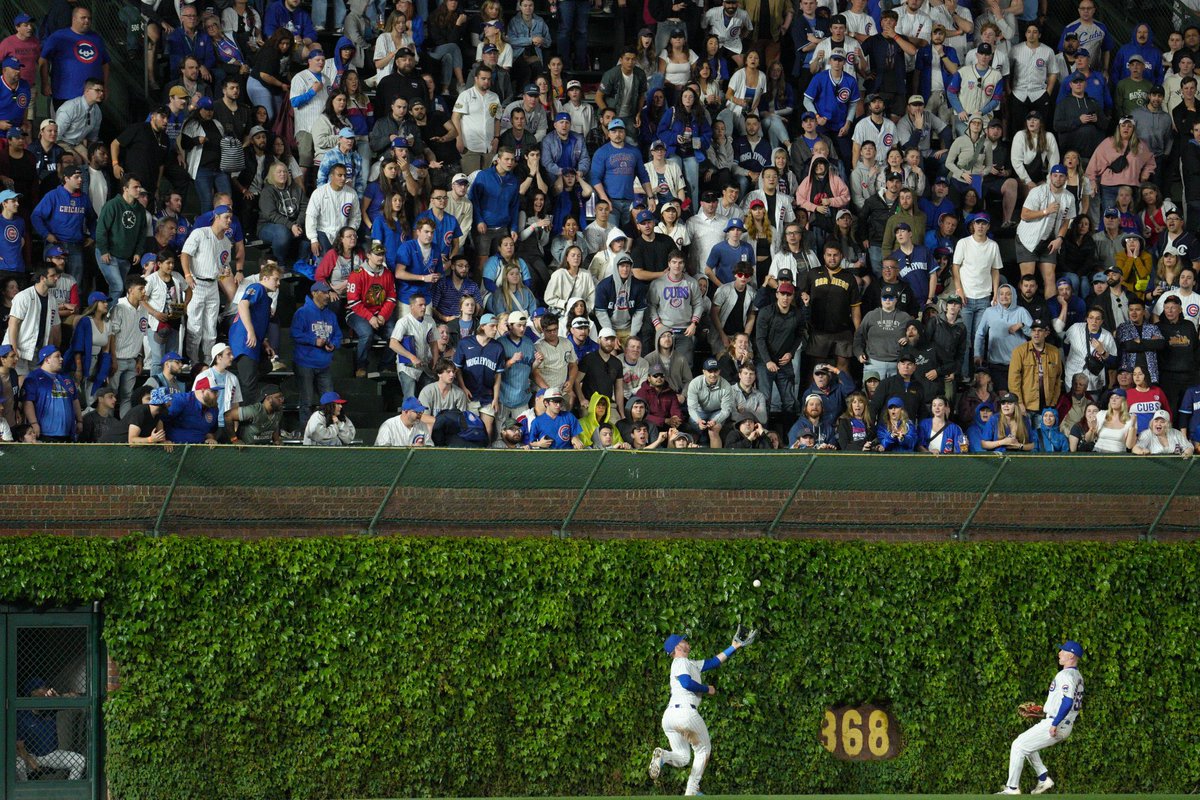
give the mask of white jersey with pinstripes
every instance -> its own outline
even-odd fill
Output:
[[[1063,724],[1073,724],[1079,714],[1082,707],[1084,692],[1084,682],[1081,674],[1077,667],[1069,667],[1059,671],[1055,676],[1050,686],[1044,709],[1047,718],[1052,720],[1057,714],[1064,698],[1072,698],[1072,707],[1063,720]]]
[[[698,707],[703,696],[684,688],[679,681],[679,677],[685,674],[689,676],[697,683],[702,683],[701,676],[702,660],[694,660],[681,657],[675,657],[672,662],[670,674],[670,705],[687,705]]]

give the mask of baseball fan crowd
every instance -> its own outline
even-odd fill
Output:
[[[1081,452],[1191,455],[1200,437],[1200,106],[1196,97],[1200,26],[1137,24],[1123,43],[1105,24],[1094,0],[1080,0],[1075,20],[1049,18],[1043,0],[645,0],[158,0],[54,0],[44,19],[18,13],[0,51],[0,328],[0,439],[19,442],[278,443],[336,446],[360,441],[333,367],[341,349],[355,376],[398,385],[399,413],[381,424],[373,444],[513,448],[732,448],[951,453]],[[110,131],[103,112],[116,65],[139,79],[132,125]],[[108,42],[91,28],[101,8],[116,10],[124,40]]]

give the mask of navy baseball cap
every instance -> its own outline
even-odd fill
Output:
[[[1050,174],[1058,174],[1067,175],[1067,169],[1061,164],[1056,164],[1049,169]]]
[[[3,59],[2,66],[8,68],[20,70],[24,67],[16,57],[9,55]]]
[[[710,357],[704,361],[702,367],[703,371],[716,371],[720,369],[720,365],[717,359]]]
[[[531,96],[537,96],[541,93],[537,85],[532,83],[525,86],[524,90],[524,94]]]
[[[636,216],[636,223],[641,224],[647,222],[651,222],[655,220],[653,212],[646,210],[641,210]]]
[[[904,402],[902,398],[898,396],[893,396],[888,400],[886,404],[887,408],[904,408]]]
[[[196,103],[197,109],[204,110],[213,110],[213,102],[211,98],[207,97],[201,97]]]
[[[684,636],[676,634],[671,634],[665,641],[664,646],[664,651],[668,654],[672,654],[678,644],[686,640]]]
[[[310,288],[310,293],[317,292],[327,292],[331,291],[331,287],[327,281],[316,281]]]
[[[560,112],[555,115],[554,122],[556,123],[561,121],[565,121],[570,122],[572,118],[570,114],[566,112]]]
[[[64,257],[66,257],[66,252],[60,247],[56,246],[52,246],[47,248],[44,255],[46,259]]]
[[[881,288],[881,299],[898,299],[898,293],[895,286],[890,284],[884,284]]]
[[[899,222],[895,227],[895,231],[906,231],[911,232],[912,230],[911,225],[906,222]]]
[[[1059,647],[1059,650],[1069,652],[1076,656],[1078,658],[1083,656],[1083,650],[1081,644],[1073,640],[1068,640]]]
[[[801,116],[801,121],[814,120],[816,119],[816,113],[809,111],[805,111]]]
[[[497,46],[490,44],[486,44],[481,52],[484,54],[495,54],[499,52]]]

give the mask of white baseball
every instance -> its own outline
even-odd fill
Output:
[[[752,584],[754,588],[758,588],[761,586],[761,582],[759,579],[755,579]]]

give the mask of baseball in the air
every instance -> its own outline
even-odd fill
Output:
[[[755,579],[752,584],[754,588],[758,588],[761,586],[761,582],[759,579]]]

